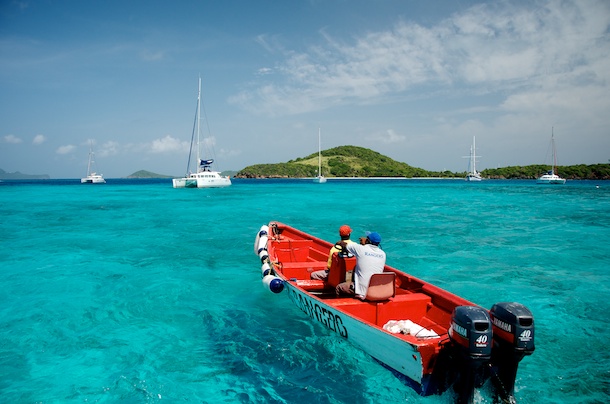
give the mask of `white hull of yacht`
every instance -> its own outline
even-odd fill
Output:
[[[180,178],[176,178],[172,180],[173,186],[175,188],[212,188],[227,187],[231,185],[230,177],[226,176],[221,176],[219,172],[210,171],[192,174],[188,177]]]
[[[553,174],[545,174],[538,178],[536,182],[538,183],[536,184],[551,184],[560,185],[565,184],[566,180],[566,179],[560,177],[560,176]]]
[[[465,179],[468,182],[478,182],[482,181],[482,178],[479,173],[474,173],[476,174],[468,174]]]
[[[92,173],[92,174],[86,177],[82,178],[81,179],[81,183],[84,184],[101,184],[106,183],[105,179],[100,175]]]

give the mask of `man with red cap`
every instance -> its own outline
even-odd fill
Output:
[[[336,247],[340,242],[353,243],[350,237],[352,230],[348,225],[342,225],[339,230],[339,233],[341,240],[338,242],[330,249],[329,256],[327,263],[327,269],[323,270],[316,271],[311,273],[311,279],[321,280],[325,280],[328,276],[329,272],[331,266],[333,253],[342,251]]]

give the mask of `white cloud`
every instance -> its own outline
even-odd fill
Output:
[[[268,81],[232,97],[230,101],[252,111],[272,115],[303,113],[339,105],[379,102],[396,96],[437,91],[441,88],[476,93],[526,93],[530,91],[554,91],[545,85],[550,83],[574,87],[584,79],[606,86],[610,76],[608,65],[610,46],[607,29],[610,24],[610,3],[604,1],[572,2],[529,2],[518,7],[509,2],[478,5],[456,14],[434,26],[425,27],[412,22],[400,21],[389,30],[369,33],[356,39],[351,43],[344,43],[324,34],[324,42],[303,52],[285,52],[285,60],[266,76]],[[261,37],[258,42],[266,49],[271,46],[266,37]]]
[[[35,145],[39,145],[45,142],[46,141],[46,137],[44,135],[40,135],[40,134],[35,136],[32,143]]]
[[[4,139],[6,143],[14,144],[18,144],[22,142],[22,139],[19,138],[14,135],[11,134],[9,135],[4,136]]]
[[[257,74],[261,76],[271,74],[273,71],[273,69],[266,67],[258,69]]]
[[[163,60],[165,56],[165,52],[161,51],[155,51],[145,50],[140,52],[140,56],[142,60],[147,61],[156,61]]]
[[[119,154],[120,145],[118,142],[112,141],[108,141],[103,144],[99,150],[95,153],[101,157],[106,157],[115,155]]]
[[[162,153],[188,150],[189,146],[189,142],[181,141],[167,134],[164,138],[153,140],[151,144],[149,149],[151,153]]]
[[[63,155],[71,153],[75,151],[76,150],[76,146],[72,145],[65,145],[58,148],[57,147],[56,153],[59,154]]]
[[[373,136],[373,138],[380,142],[388,144],[398,143],[402,143],[406,140],[406,136],[402,135],[398,135],[393,129],[389,129],[384,133]]]

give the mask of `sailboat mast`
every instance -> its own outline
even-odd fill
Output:
[[[200,160],[200,107],[201,101],[200,103],[201,97],[201,78],[199,75],[198,87],[197,110],[197,163],[196,161],[197,168],[196,172],[200,171],[201,158]]]
[[[551,143],[552,149],[552,174],[557,174],[556,169],[556,150],[554,140],[554,129],[552,126],[552,139]]]
[[[320,127],[319,130],[319,148],[318,146],[319,152],[319,162],[318,175],[321,176],[321,138]]]
[[[88,177],[91,173],[91,164],[93,156],[92,145],[91,141],[90,143],[89,159],[88,162],[87,175]]]
[[[473,174],[475,174],[477,173],[476,168],[476,149],[475,136],[473,136],[473,141],[472,160],[472,164]]]

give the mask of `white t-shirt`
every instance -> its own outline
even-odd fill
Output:
[[[386,255],[384,251],[377,246],[370,244],[363,245],[356,243],[350,243],[346,245],[346,249],[355,256],[357,257],[357,263],[355,268],[353,277],[355,293],[357,295],[366,296],[370,279],[373,274],[379,273],[383,273],[386,260]]]

